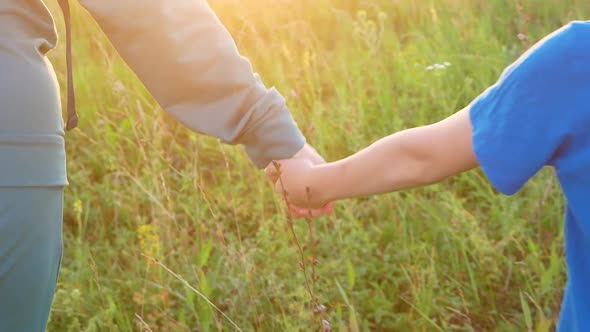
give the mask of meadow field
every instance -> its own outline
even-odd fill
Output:
[[[337,331],[554,331],[566,278],[563,240],[563,200],[552,170],[545,169],[514,197],[501,196],[478,169],[434,185],[398,193],[339,202],[333,214],[310,224],[318,243],[315,254],[317,280],[313,291],[326,309],[321,318],[310,310],[310,297],[300,265],[300,254],[281,203],[263,173],[252,165],[240,146],[223,145],[216,139],[192,133],[165,114],[120,58],[86,11],[73,0],[74,68],[80,127],[66,136],[70,185],[66,190],[64,218],[65,250],[48,331],[322,331],[322,317]],[[590,18],[590,1],[586,0],[212,0],[208,1],[267,85],[276,87],[285,97],[290,109],[309,142],[329,161],[340,159],[393,132],[438,121],[467,105],[498,78],[503,69],[539,39],[570,21]],[[65,42],[50,54],[65,94]],[[294,223],[293,229],[302,243],[307,243],[310,228],[304,219]],[[62,33],[64,29],[56,1],[48,1]]]

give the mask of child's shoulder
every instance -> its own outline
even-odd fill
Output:
[[[590,31],[590,21],[571,21],[570,23],[566,25],[566,29],[572,30],[577,32],[578,33],[589,33]]]
[[[551,44],[554,48],[562,49],[566,52],[575,51],[590,51],[590,21],[572,21],[547,37],[544,41]]]
[[[590,21],[573,21],[548,35],[539,41],[518,58],[502,75],[504,79],[526,82],[527,86],[532,80],[542,84],[538,79],[543,78],[544,84],[561,84],[564,83],[545,79],[549,77],[554,78],[563,77],[571,72],[573,67],[577,67],[580,60],[581,59],[590,61]]]
[[[578,48],[582,46],[587,48],[590,47],[590,21],[572,21],[549,34],[543,38],[532,47],[530,48],[528,53],[539,51],[543,51],[553,53],[559,53],[559,51],[571,48]]]
[[[590,47],[590,40],[588,39],[590,36],[590,21],[572,21],[564,27],[562,34],[566,37],[568,37],[569,41],[581,46]]]

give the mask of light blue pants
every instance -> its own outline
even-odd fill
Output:
[[[0,187],[0,331],[13,332],[40,332],[45,331],[52,301],[54,295],[62,252],[63,187]]]
[[[65,143],[58,81],[52,66],[46,56],[46,52],[54,47],[57,40],[51,17],[42,1],[0,1],[0,326],[0,332],[41,332],[45,331],[56,287],[56,283],[62,251],[63,188],[67,185],[65,153]]]

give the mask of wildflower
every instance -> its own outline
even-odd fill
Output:
[[[451,66],[451,63],[447,62],[444,62],[440,64],[438,63],[433,64],[426,67],[426,71],[438,70],[442,70],[447,68],[447,67]]]
[[[156,258],[159,256],[161,244],[160,243],[160,238],[157,226],[146,224],[140,226],[137,230],[137,236],[139,240],[142,253],[147,256]]]
[[[319,305],[315,308],[314,313],[318,314],[322,313],[326,311],[326,307],[323,305],[321,304]]]

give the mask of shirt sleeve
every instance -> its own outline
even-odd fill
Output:
[[[273,88],[266,88],[257,75],[253,73],[250,63],[240,55],[232,38],[204,0],[80,0],[82,4],[98,23],[118,52],[162,107],[166,111],[192,130],[220,138],[223,142],[231,144],[243,144],[251,160],[259,167],[265,167],[271,160],[291,157],[303,146],[305,140],[285,105],[284,98]]]
[[[497,190],[504,194],[511,195],[519,191],[525,183],[545,165],[554,166],[567,150],[567,145],[581,115],[578,103],[582,88],[588,88],[587,69],[580,73],[579,68],[587,68],[572,46],[576,44],[577,33],[572,32],[571,26],[567,26],[550,35],[538,43],[504,71],[497,83],[488,89],[470,104],[470,112],[473,134],[473,148],[478,161],[487,177]]]

